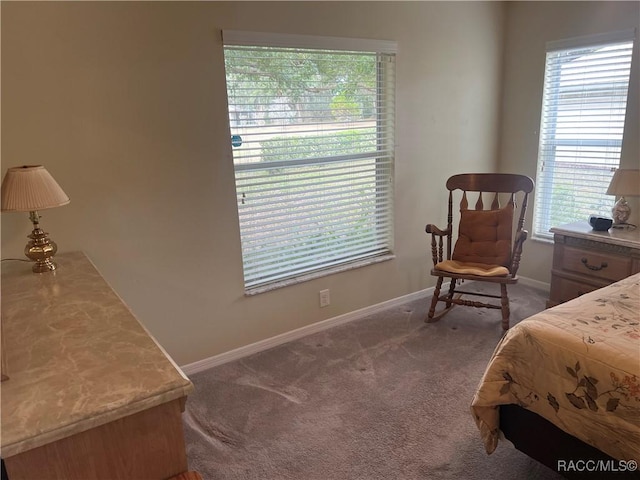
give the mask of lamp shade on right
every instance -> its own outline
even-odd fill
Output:
[[[640,196],[640,170],[636,169],[617,169],[615,172],[607,191],[607,195],[624,196]]]

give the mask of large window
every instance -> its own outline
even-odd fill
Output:
[[[539,238],[550,238],[549,228],[565,223],[587,220],[590,214],[598,214],[610,217],[614,198],[605,194],[613,174],[619,165],[622,145],[634,32],[627,31],[551,43],[547,45],[546,65],[539,147],[533,234]]]
[[[393,238],[392,199],[394,152],[394,115],[395,46],[394,42],[226,31],[223,35],[228,101],[246,291],[252,293],[294,279],[306,278],[387,258],[391,255]]]

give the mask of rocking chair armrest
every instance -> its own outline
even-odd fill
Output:
[[[425,232],[429,234],[436,235],[441,237],[450,235],[451,231],[451,229],[449,228],[442,230],[435,225],[433,224],[427,224],[425,228]]]
[[[427,224],[425,228],[426,233],[431,235],[431,251],[434,268],[439,262],[443,261],[444,250],[443,239],[446,238],[447,250],[447,257],[450,253],[450,242],[452,229],[450,225],[445,229],[443,230],[432,224]]]

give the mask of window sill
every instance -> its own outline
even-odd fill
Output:
[[[554,241],[553,236],[549,237],[537,236],[533,236],[532,235],[531,240],[538,243],[550,245],[553,245]]]
[[[245,290],[245,296],[252,296],[288,286],[295,285],[322,277],[355,269],[395,259],[395,255],[392,253],[360,260],[325,269],[315,272],[294,277],[264,285],[250,288]]]

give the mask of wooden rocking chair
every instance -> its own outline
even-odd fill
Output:
[[[517,283],[517,273],[521,257],[523,244],[529,233],[523,229],[529,193],[533,192],[534,182],[527,176],[512,174],[482,174],[456,174],[447,180],[446,187],[449,191],[447,227],[443,230],[432,224],[426,225],[426,232],[431,235],[433,266],[431,274],[438,277],[426,322],[436,321],[456,305],[502,309],[502,330],[508,330],[510,313],[507,285]],[[456,289],[458,281],[471,280],[500,284],[500,296]],[[460,210],[460,220],[457,240],[453,244],[453,213],[454,193],[457,189],[461,191]],[[500,299],[500,305],[462,299],[462,294]],[[477,192],[477,198],[474,210],[468,207],[467,192]],[[443,279],[450,278],[448,293],[440,295]],[[435,310],[438,302],[445,302],[445,308],[436,314]],[[485,211],[483,197],[491,202],[490,208]],[[501,208],[500,197],[508,197],[507,203]],[[518,214],[517,202],[522,197]],[[446,259],[444,248],[446,242]]]

